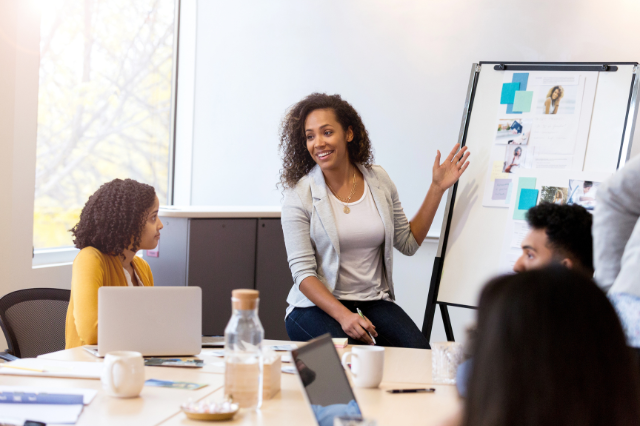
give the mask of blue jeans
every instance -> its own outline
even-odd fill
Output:
[[[363,313],[374,325],[378,334],[376,341],[379,346],[416,348],[423,349],[430,349],[429,343],[416,325],[404,311],[395,303],[381,300],[371,301],[339,301],[352,312],[357,313],[356,308],[360,308]],[[286,327],[289,338],[295,341],[307,341],[329,332],[333,338],[344,338],[348,336],[337,321],[317,306],[305,308],[295,308],[286,319]],[[362,344],[362,342],[349,338],[349,344]]]

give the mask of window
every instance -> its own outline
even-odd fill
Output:
[[[172,82],[174,32],[174,0],[47,0],[43,5],[41,28],[35,201],[34,212],[34,246],[35,250],[73,246],[70,230],[77,222],[82,208],[88,198],[102,184],[115,178],[131,178],[154,186],[162,205],[167,203],[171,133]]]

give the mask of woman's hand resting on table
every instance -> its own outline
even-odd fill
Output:
[[[339,322],[344,332],[353,339],[358,340],[371,345],[373,342],[367,332],[371,333],[374,337],[378,336],[374,326],[366,317],[362,318],[359,314],[350,312],[350,313],[341,318]]]
[[[456,154],[460,144],[456,144],[442,164],[440,164],[441,154],[438,150],[433,167],[433,175],[432,184],[436,186],[444,192],[456,182],[465,171],[469,164],[468,158],[470,154],[465,146]]]

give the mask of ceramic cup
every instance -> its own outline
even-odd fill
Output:
[[[145,379],[144,362],[141,353],[130,351],[115,351],[107,353],[104,360],[104,368],[102,376],[102,381],[103,389],[111,396],[123,398],[135,397],[139,395],[144,385]]]
[[[342,357],[342,364],[344,368],[348,370],[348,360],[351,356],[351,373],[355,387],[368,388],[377,388],[382,380],[384,365],[384,348],[376,346],[354,346],[351,352],[344,353]]]

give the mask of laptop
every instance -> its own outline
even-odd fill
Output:
[[[362,414],[356,399],[330,335],[326,334],[291,352],[296,374],[300,381],[305,397],[313,412],[316,421],[319,426],[333,426],[335,417],[343,416],[344,417],[361,418]]]
[[[200,287],[179,287],[101,287],[98,292],[98,335],[97,356],[104,357],[108,352],[120,350],[136,351],[145,356],[192,356],[200,353],[202,345],[202,293]],[[88,345],[83,348],[95,354]]]

